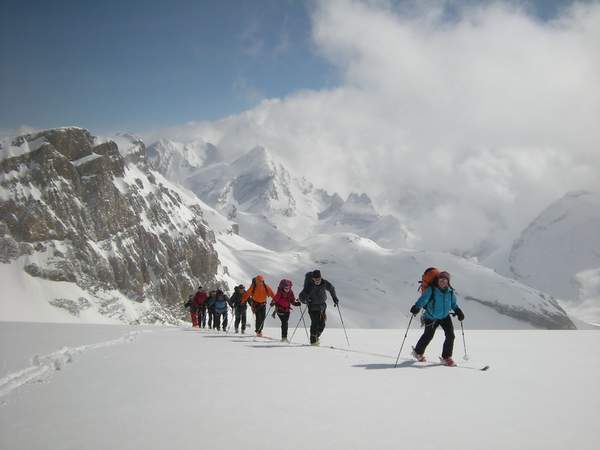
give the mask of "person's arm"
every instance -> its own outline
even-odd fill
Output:
[[[434,294],[432,291],[433,287],[429,286],[422,294],[416,302],[415,305],[419,308],[421,308],[431,299]]]
[[[462,310],[458,307],[455,293],[452,290],[451,297],[451,309],[453,309],[456,314],[459,321],[463,321],[465,317],[465,316]]]
[[[281,298],[280,292],[279,291],[274,295],[276,296],[272,297],[272,301],[270,303],[271,306],[277,305]]]
[[[250,288],[244,292],[241,299],[240,304],[242,304],[246,302],[251,296],[251,289],[253,288]]]
[[[421,308],[430,301],[434,294],[432,290],[434,288],[430,285],[422,294],[416,302],[410,309],[410,313],[414,315],[418,314]]]
[[[267,296],[273,299],[275,296],[271,287],[270,286],[265,284],[266,292]]]
[[[333,300],[335,306],[336,305],[337,306],[339,302],[339,300],[337,297],[336,292],[334,287],[330,282],[326,281],[325,287],[329,292]]]
[[[292,297],[291,304],[295,306],[299,306],[300,304],[299,300],[298,302],[294,294],[293,290],[290,289],[291,299]]]

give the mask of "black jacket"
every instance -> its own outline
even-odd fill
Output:
[[[243,292],[236,288],[234,293],[230,298],[230,299],[229,303],[231,307],[237,310],[245,310],[247,307],[247,302],[246,302],[242,304],[240,303],[242,299]]]
[[[312,279],[307,279],[304,288],[299,295],[300,301],[308,305],[309,311],[314,311],[319,310],[324,311],[326,308],[326,292],[328,290],[335,304],[339,301],[336,295],[335,288],[331,283],[324,279],[322,279],[320,284],[316,285]]]

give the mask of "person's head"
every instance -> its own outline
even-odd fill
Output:
[[[236,287],[239,290],[243,292],[244,290],[245,292],[245,286],[241,284],[240,285]]]
[[[321,283],[322,279],[321,273],[319,269],[313,271],[311,276],[313,281],[316,285],[319,285]]]
[[[278,288],[285,292],[289,292],[290,291],[292,287],[292,283],[290,280],[284,279],[283,281],[282,279]]]
[[[439,288],[444,289],[448,287],[450,282],[450,275],[447,271],[443,271],[438,274],[437,281],[437,283]]]
[[[199,286],[198,289],[198,291],[201,291],[202,290],[202,286]]]
[[[260,283],[264,283],[264,277],[261,275],[257,275],[255,278],[255,280],[257,284]]]

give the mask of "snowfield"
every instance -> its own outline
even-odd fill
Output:
[[[325,329],[320,349],[306,346],[306,332],[299,328],[293,344],[189,328],[0,322],[0,448],[5,449],[288,449],[596,449],[600,431],[596,424],[600,411],[600,331],[515,331],[465,330],[470,361],[463,361],[463,341],[458,326],[454,357],[462,367],[452,368],[414,363],[408,356],[422,330],[411,328],[397,369],[393,365],[405,330],[348,330],[351,347],[347,347],[342,329]],[[440,329],[426,354],[435,363],[444,337]],[[265,333],[278,339],[280,330],[270,327]],[[293,328],[300,317],[294,312],[289,322]],[[492,367],[487,371],[476,370],[486,364]],[[335,311],[329,308],[331,323]]]

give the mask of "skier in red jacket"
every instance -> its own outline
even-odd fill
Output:
[[[202,286],[199,286],[197,291],[192,301],[192,306],[195,306],[199,314],[199,320],[197,320],[197,325],[193,326],[198,326],[205,329],[206,323],[206,301],[208,297],[207,293],[202,288]],[[193,321],[193,314],[192,319]]]
[[[292,282],[286,278],[280,281],[277,292],[273,298],[270,306],[275,306],[275,310],[273,314],[273,318],[277,314],[281,321],[281,342],[288,342],[287,336],[289,319],[291,310],[291,305],[297,306],[301,304],[296,300],[292,288]]]

